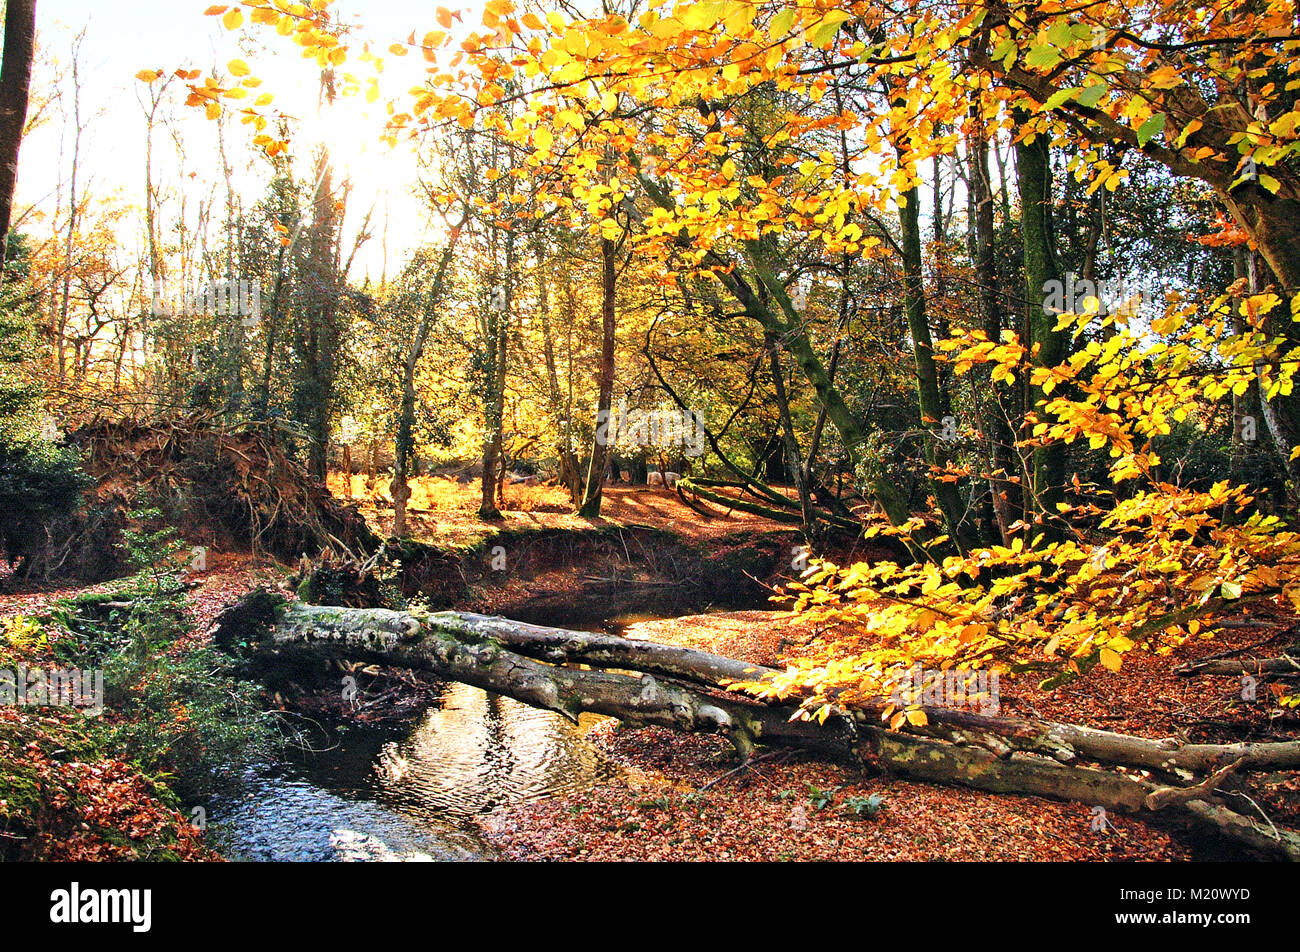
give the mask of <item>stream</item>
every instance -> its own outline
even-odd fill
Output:
[[[565,795],[614,777],[619,773],[584,736],[602,718],[583,714],[577,726],[557,715],[466,685],[448,682],[435,705],[411,728],[385,728],[362,725],[331,725],[329,745],[315,752],[291,750],[282,761],[249,771],[230,793],[214,798],[209,810],[209,841],[229,859],[249,861],[448,861],[492,859],[496,853],[478,834],[472,818],[506,806]]]

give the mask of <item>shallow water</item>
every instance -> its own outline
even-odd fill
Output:
[[[315,753],[300,753],[282,763],[250,773],[236,792],[214,802],[209,817],[215,841],[232,860],[454,860],[490,858],[493,851],[477,837],[469,818],[509,805],[565,795],[614,776],[617,772],[582,735],[598,719],[585,716],[577,727],[559,716],[466,685],[447,684],[439,706],[428,711],[413,729],[398,730],[353,726],[334,732],[334,745]]]

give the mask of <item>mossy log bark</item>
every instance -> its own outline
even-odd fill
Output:
[[[693,649],[457,612],[423,614],[307,605],[257,591],[219,618],[213,639],[225,646],[242,645],[257,655],[322,651],[427,671],[576,719],[583,711],[609,716],[634,724],[724,734],[745,759],[759,743],[847,755],[899,775],[994,792],[1044,796],[1141,815],[1166,817],[1191,828],[1210,829],[1266,856],[1300,861],[1300,836],[1234,812],[1225,805],[1215,778],[1194,791],[1193,772],[1300,768],[1300,743],[1208,745],[1145,739],[1073,725],[983,715],[968,711],[926,707],[928,725],[899,733],[880,726],[884,701],[838,712],[824,723],[796,718],[795,703],[763,703],[723,690],[730,682],[762,679],[772,669]],[[1134,772],[1123,773],[1087,764],[1121,765]]]

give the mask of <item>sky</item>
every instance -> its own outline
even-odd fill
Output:
[[[354,185],[345,226],[345,242],[372,205],[375,237],[358,253],[352,276],[358,280],[400,270],[404,253],[438,235],[438,222],[431,222],[408,192],[418,168],[410,147],[391,150],[378,141],[383,129],[385,97],[399,98],[424,76],[420,56],[386,57],[380,101],[368,107],[360,96],[341,101],[324,120],[316,115],[319,67],[301,57],[298,48],[263,28],[226,32],[217,18],[202,15],[210,0],[131,0],[110,4],[95,0],[43,0],[37,5],[38,58],[33,77],[33,91],[47,90],[60,69],[65,73],[64,100],[23,143],[19,166],[17,214],[34,205],[37,214],[53,212],[54,195],[66,190],[71,161],[72,136],[70,67],[74,38],[84,29],[79,66],[84,130],[78,176],[83,190],[135,206],[121,239],[124,247],[142,246],[145,146],[144,86],[134,75],[144,69],[221,68],[234,57],[246,60],[265,83],[257,90],[275,93],[275,106],[296,117],[293,152],[307,162],[313,142],[327,141],[339,172],[349,174]],[[382,53],[393,40],[434,28],[434,5],[347,0],[338,5],[345,22],[358,24],[357,39],[368,39]],[[175,108],[191,210],[220,178],[216,124],[205,119],[200,110],[180,108],[178,94]],[[235,183],[247,207],[261,197],[266,167],[247,147],[252,127],[234,125],[230,143]],[[165,137],[155,144],[154,172],[167,186],[180,187],[178,157]],[[342,69],[370,75],[365,66],[350,61]],[[387,255],[379,236],[387,214]],[[173,81],[172,90],[183,94],[183,85]]]

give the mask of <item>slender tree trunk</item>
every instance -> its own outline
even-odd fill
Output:
[[[439,260],[432,284],[426,296],[410,348],[403,363],[402,392],[397,431],[394,448],[394,463],[393,478],[390,490],[394,506],[393,535],[401,537],[406,531],[406,506],[411,494],[408,482],[408,476],[413,455],[416,399],[415,376],[434,320],[444,295],[447,271],[454,253],[460,231],[458,227],[452,230],[451,236]],[[350,487],[350,455],[348,465]]]
[[[926,311],[919,221],[920,189],[915,186],[901,197],[900,214],[903,260],[904,304],[914,352],[915,375],[922,427],[925,431],[925,458],[932,471],[929,483],[951,539],[963,552],[973,544],[971,527],[965,518],[964,505],[956,483],[944,481],[933,472],[946,464],[946,455],[939,445],[940,435],[947,430],[955,440],[955,420],[944,418],[951,416],[947,396],[940,386],[939,374],[933,356],[933,345]]]
[[[602,279],[602,346],[598,385],[597,434],[612,432],[610,416],[615,375],[617,246],[611,238],[601,238]],[[599,518],[608,450],[607,440],[593,438],[591,457],[588,470],[583,502],[578,514],[587,518]]]
[[[79,213],[77,184],[82,133],[80,108],[81,94],[79,67],[81,42],[84,37],[84,31],[74,43],[72,59],[74,141],[69,186],[69,210],[64,242],[63,274],[59,299],[55,338],[59,379],[65,379],[67,372],[66,338],[68,325],[72,274],[72,258]]]
[[[486,433],[483,451],[479,516],[485,519],[499,518],[500,482],[504,477],[502,462],[505,388],[508,332],[513,303],[515,257],[514,252],[515,233],[509,229],[505,233],[505,268],[501,287],[504,310],[490,310],[485,334],[488,357],[486,372],[487,390],[485,408]]]
[[[569,415],[564,405],[558,379],[558,371],[550,309],[550,301],[548,281],[549,271],[544,265],[546,258],[546,249],[539,231],[533,246],[537,270],[537,293],[538,311],[541,327],[546,379],[548,411],[559,436],[555,444],[558,463],[558,479],[560,483],[570,489],[570,500],[576,507],[579,503],[578,493],[573,491],[573,478],[577,471],[577,464],[569,437]]]
[[[780,356],[779,344],[773,336],[767,335],[769,354],[770,371],[779,414],[783,448],[788,470],[794,480],[806,533],[811,533],[814,527],[814,512],[791,415]]]
[[[1003,324],[1003,313],[995,255],[994,208],[988,160],[989,146],[982,130],[978,130],[970,140],[970,167],[969,178],[974,227],[974,260],[982,329],[990,341],[1000,341]],[[993,384],[991,370],[980,377],[988,388],[983,411],[990,489],[995,516],[1003,545],[1010,543],[1010,527],[1020,518],[1010,478],[1017,467],[1011,444],[1014,437],[1007,420],[1020,418],[1012,388]]]
[[[1004,226],[1012,221],[1006,164],[1007,163],[999,140],[995,137],[993,143],[993,149],[999,176],[999,188],[998,195],[1003,216]]]

